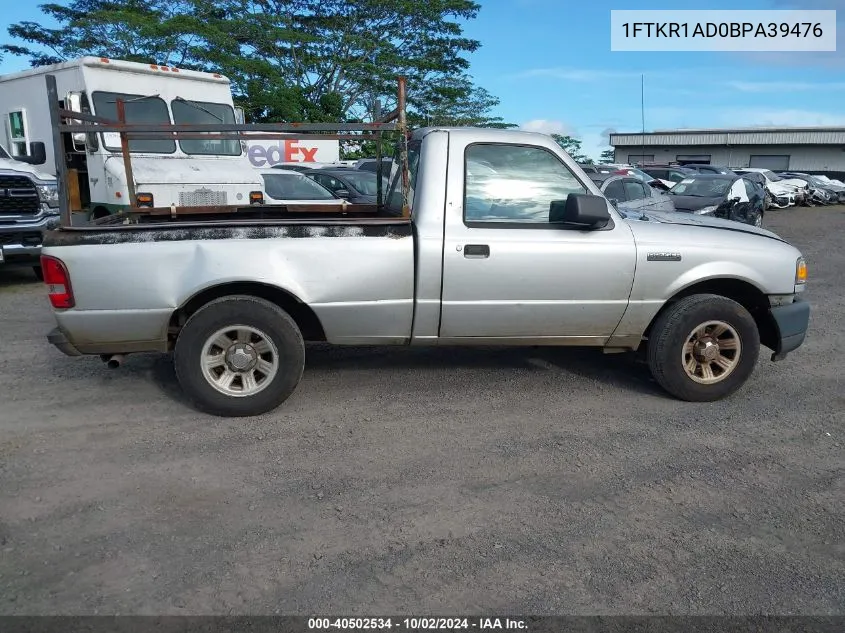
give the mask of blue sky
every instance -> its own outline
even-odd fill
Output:
[[[497,114],[528,129],[571,134],[581,139],[585,152],[595,158],[606,146],[607,131],[637,131],[641,130],[640,81],[644,74],[645,98],[645,125],[647,130],[681,127],[723,127],[769,125],[845,125],[845,54],[838,44],[836,53],[730,53],[610,52],[610,10],[615,9],[838,9],[838,41],[845,26],[845,0],[716,0],[698,2],[692,7],[669,2],[562,0],[478,0],[482,7],[478,17],[465,25],[465,34],[482,42],[481,48],[471,55],[471,73],[477,82],[502,100]],[[4,8],[4,23],[43,19],[34,2],[9,3]],[[0,74],[26,67],[25,59],[8,56],[0,63]],[[9,41],[3,29],[0,42]]]

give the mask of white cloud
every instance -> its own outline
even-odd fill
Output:
[[[552,68],[541,68],[529,69],[519,73],[515,76],[522,78],[546,77],[568,81],[578,82],[601,81],[612,79],[629,78],[639,78],[642,73],[634,71],[620,71],[597,69],[580,69],[570,68],[554,67]],[[647,73],[648,76],[656,76],[656,73]]]
[[[570,135],[574,134],[573,128],[558,120],[534,119],[522,124],[519,129],[532,132],[540,132],[546,134],[553,134]]]
[[[814,91],[841,90],[845,89],[845,82],[790,82],[786,81],[764,82],[732,81],[727,84],[730,88],[743,92],[754,93],[786,93],[798,91]]]

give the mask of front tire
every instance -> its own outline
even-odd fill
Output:
[[[751,375],[758,359],[760,345],[758,329],[752,316],[742,305],[725,297],[709,294],[700,294],[683,298],[667,308],[654,323],[647,348],[649,366],[655,380],[670,394],[684,401],[707,402],[722,399],[739,389]]]
[[[305,361],[304,341],[299,328],[291,317],[277,306],[265,300],[249,296],[230,296],[215,300],[202,307],[189,318],[180,332],[174,349],[174,363],[177,377],[187,397],[197,409],[217,416],[234,417],[259,415],[276,408],[293,393],[303,374]]]

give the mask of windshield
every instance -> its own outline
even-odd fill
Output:
[[[167,124],[171,122],[166,103],[160,97],[96,91],[91,95],[96,115],[114,121],[118,120],[116,102],[118,98],[125,100],[126,123],[146,123]],[[129,139],[129,152],[148,153],[173,153],[177,150],[175,140],[163,138],[152,138],[148,139]],[[117,152],[121,151],[119,133],[101,133],[103,138],[103,144],[106,149]]]
[[[225,104],[193,101],[177,98],[171,101],[174,124],[218,124],[222,123],[235,124],[235,115],[232,107]],[[199,155],[221,155],[236,156],[242,153],[241,143],[237,140],[217,139],[184,139],[179,141],[179,145],[184,154]]]
[[[330,191],[300,173],[271,173],[262,174],[265,186],[265,194],[274,200],[328,200],[337,199]]]
[[[720,178],[709,178],[705,179],[689,178],[683,180],[674,186],[668,193],[678,195],[713,198],[722,197],[727,193],[731,186],[733,181],[728,179]]]
[[[765,176],[767,180],[774,182],[780,181],[783,180],[782,178],[773,172],[768,170],[764,170],[766,171],[760,172]]]

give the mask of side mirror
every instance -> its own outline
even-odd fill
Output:
[[[573,193],[568,195],[565,201],[559,200],[550,202],[549,223],[556,224],[576,225],[586,229],[597,229],[602,228],[610,222],[610,215],[607,208],[607,199],[603,197],[589,194],[577,194]]]
[[[344,198],[348,198],[350,197],[350,193],[348,190],[344,189],[339,189],[341,190],[336,190],[335,193],[338,197]]]
[[[245,112],[243,108],[239,106],[234,107],[235,115],[235,122],[238,124],[245,124]]]
[[[38,141],[36,142],[31,142],[28,155],[15,157],[15,159],[21,162],[33,165],[43,165],[46,161],[46,148],[43,142]]]
[[[741,198],[738,196],[736,196],[731,199],[732,204],[733,203],[735,203],[740,202]]]

